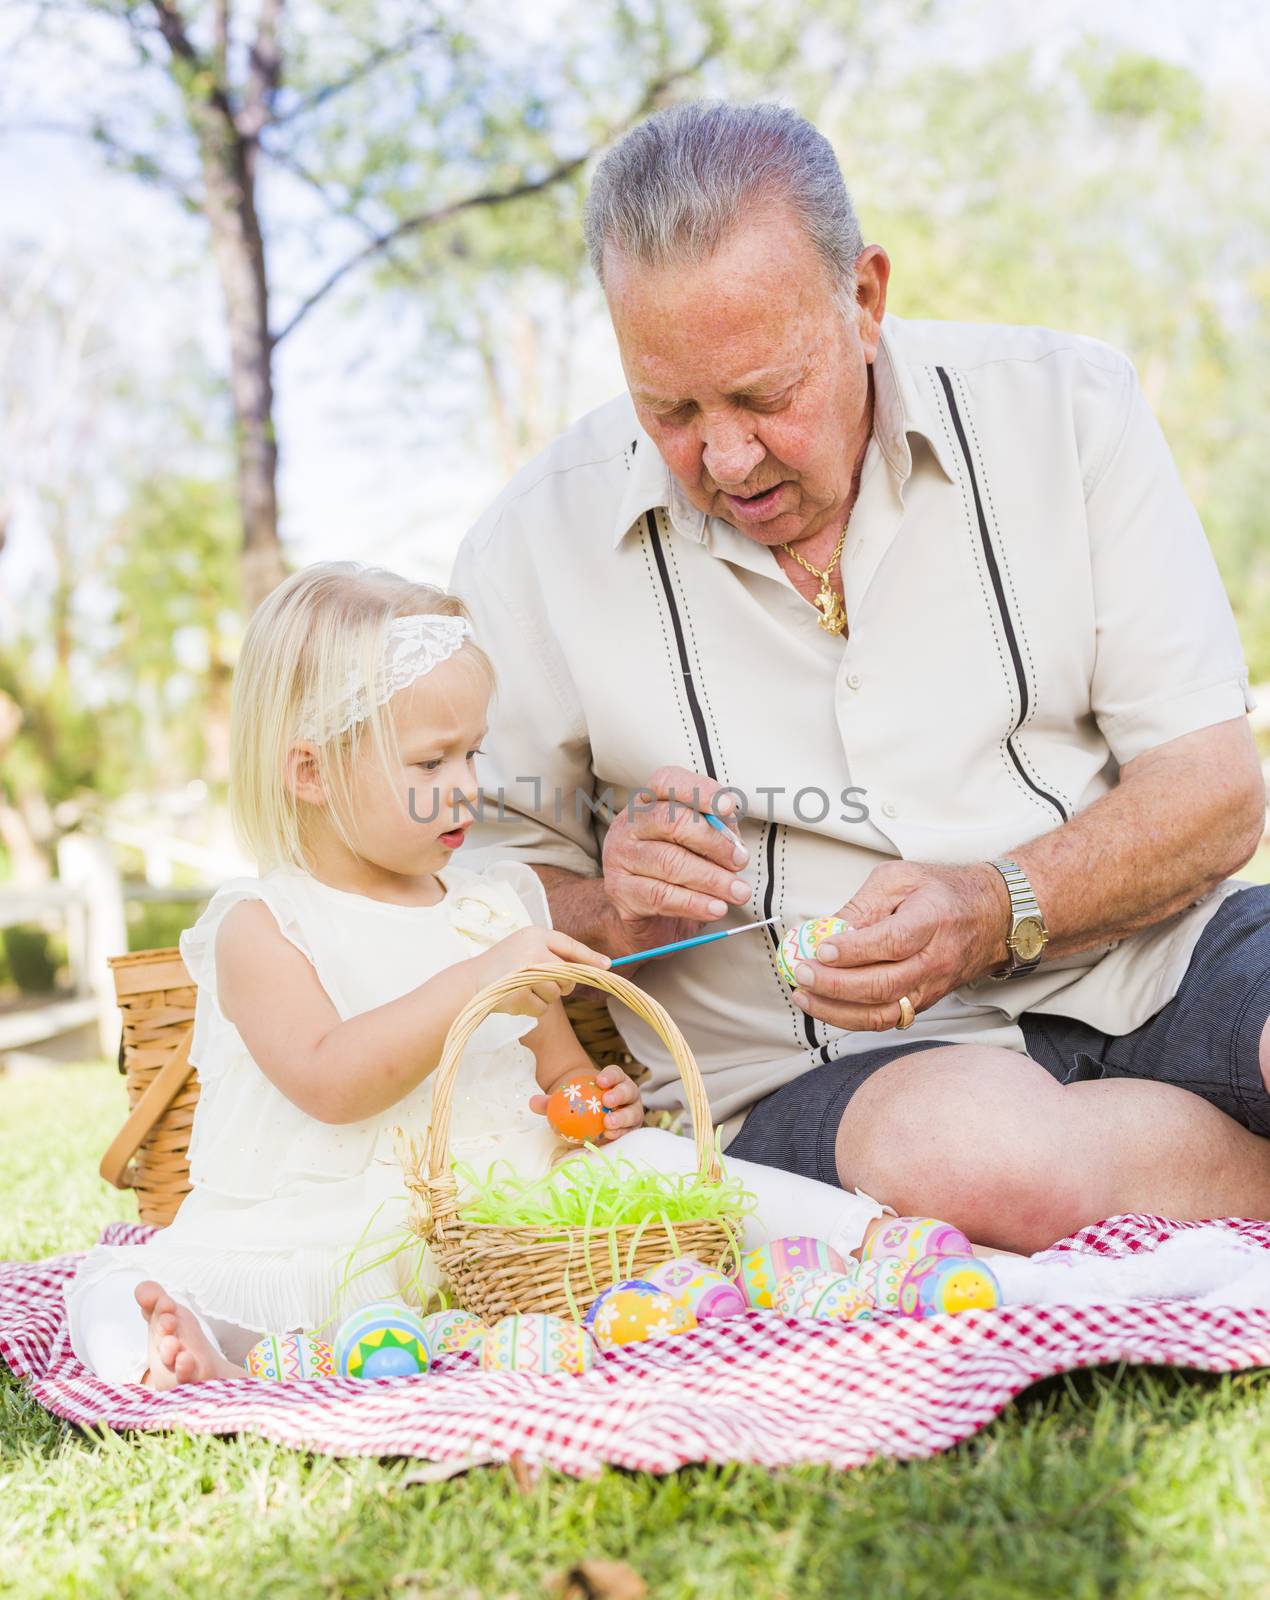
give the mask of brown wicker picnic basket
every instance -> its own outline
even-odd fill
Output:
[[[130,1114],[101,1160],[100,1174],[115,1187],[135,1190],[141,1222],[161,1227],[170,1223],[190,1186],[187,1151],[199,1089],[197,1075],[189,1062],[197,989],[176,946],[146,950],[109,958],[123,1024],[118,1066],[126,1078]],[[565,999],[565,1007],[580,1042],[597,1065],[616,1062],[638,1077],[640,1073],[611,1021],[603,995],[593,988],[577,988]]]
[[[513,1312],[547,1312],[574,1317],[615,1281],[641,1276],[672,1257],[687,1255],[715,1268],[735,1257],[741,1221],[725,1216],[676,1224],[651,1218],[636,1225],[611,1227],[508,1226],[466,1221],[448,1149],[453,1092],[467,1042],[498,1001],[529,983],[566,974],[577,977],[578,968],[562,963],[524,968],[489,985],[464,1008],[450,1028],[436,1074],[428,1139],[411,1141],[404,1163],[407,1184],[417,1197],[412,1226],[431,1248],[437,1265],[463,1307],[489,1323]],[[660,1004],[619,973],[586,968],[588,986],[618,998],[659,1035],[668,1048],[681,1079],[692,1122],[700,1183],[719,1184],[721,1177],[707,1097],[697,1064],[678,1026]]]

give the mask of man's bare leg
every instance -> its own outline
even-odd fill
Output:
[[[1018,1052],[991,1047],[951,1046],[893,1060],[866,1081],[853,1097],[839,1127],[836,1151],[839,1181],[865,1190],[903,1214],[928,1214],[953,1222],[976,1241],[1010,1250],[1034,1252],[1102,1217],[1136,1211],[1187,1219],[1233,1215],[1270,1218],[1270,1141],[1253,1135],[1200,1097],[1171,1085],[1115,1078],[1061,1086],[1039,1064]]]

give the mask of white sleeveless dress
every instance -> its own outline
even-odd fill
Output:
[[[266,902],[286,938],[307,956],[342,1020],[397,999],[442,970],[532,923],[550,926],[545,895],[534,872],[520,863],[497,863],[477,874],[453,863],[438,875],[446,892],[434,907],[402,907],[331,887],[296,868],[225,882],[179,946],[198,988],[191,1056],[201,1088],[189,1148],[192,1188],[172,1224],[142,1246],[93,1248],[67,1292],[74,1324],[75,1300],[112,1272],[152,1277],[203,1317],[262,1334],[322,1328],[373,1298],[411,1296],[411,1276],[420,1266],[418,1249],[381,1259],[404,1236],[408,1201],[390,1130],[397,1126],[422,1137],[429,1125],[432,1077],[383,1114],[354,1124],[325,1125],[300,1110],[267,1079],[218,1005],[214,953],[216,932],[226,911],[245,898]],[[527,1108],[536,1087],[534,1057],[520,1041],[534,1020],[495,1013],[479,1025],[465,1053],[454,1094],[450,1149],[454,1157],[482,1170],[498,1159],[531,1176],[546,1172],[562,1148],[543,1119]],[[417,1280],[431,1287],[439,1280],[426,1260]]]

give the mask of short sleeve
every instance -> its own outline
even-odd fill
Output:
[[[1101,464],[1086,496],[1096,623],[1096,652],[1090,706],[1112,753],[1121,767],[1146,751],[1202,728],[1239,717],[1255,707],[1237,627],[1216,563],[1196,513],[1187,496],[1160,428],[1127,364],[1112,400],[1098,396],[1108,439]]]
[[[178,943],[182,959],[200,991],[216,996],[215,946],[221,923],[230,909],[245,900],[259,900],[268,905],[282,934],[316,967],[313,954],[300,930],[294,909],[274,887],[265,887],[258,879],[230,880],[220,887],[196,922],[181,934]]]
[[[497,860],[489,863],[484,872],[486,877],[511,889],[523,907],[529,922],[540,927],[549,928],[553,926],[545,889],[537,873],[523,862],[512,860]]]
[[[500,521],[491,528],[479,522],[461,546],[451,581],[471,613],[478,641],[492,660],[496,679],[485,754],[477,760],[483,801],[470,842],[491,857],[512,856],[531,865],[550,865],[593,877],[599,870],[600,851],[591,812],[577,797],[593,797],[595,789],[589,735],[581,702],[568,667],[546,619],[538,578],[529,553],[527,531]],[[505,582],[495,582],[493,567],[502,570]]]

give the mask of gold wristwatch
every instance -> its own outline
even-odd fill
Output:
[[[1040,907],[1028,878],[1016,862],[1008,858],[997,858],[988,863],[1001,874],[1006,884],[1011,904],[1011,924],[1005,940],[1010,954],[1010,964],[1004,969],[991,972],[988,976],[1003,980],[1029,973],[1037,968],[1049,936]]]

